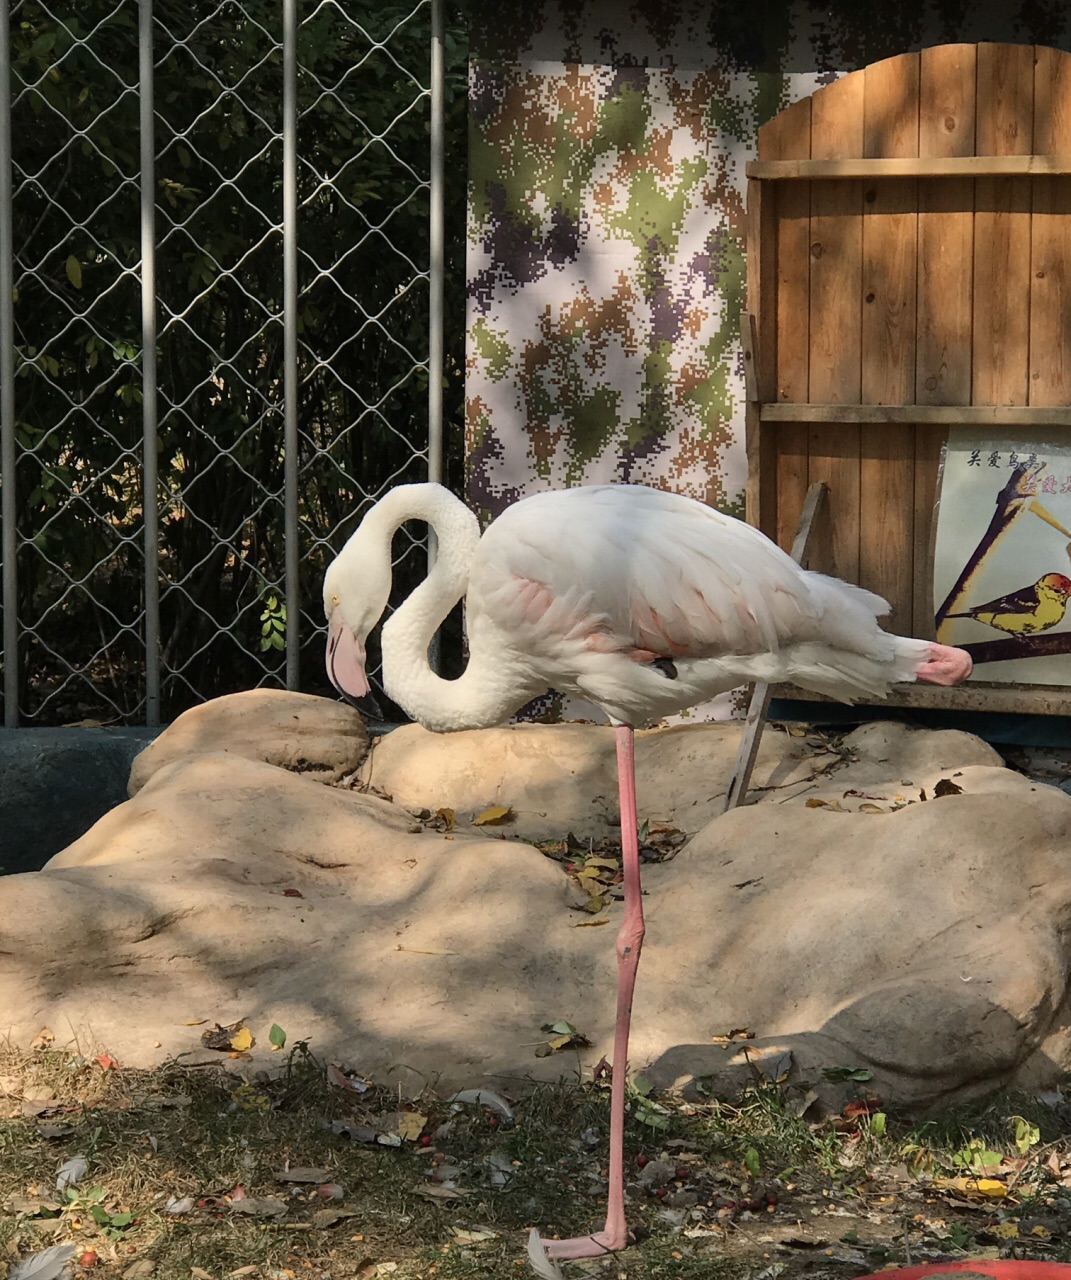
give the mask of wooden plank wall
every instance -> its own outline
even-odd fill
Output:
[[[782,402],[843,405],[1061,405],[1071,401],[1071,176],[990,177],[764,180],[762,297],[753,297],[772,383],[762,395]],[[1071,55],[1034,45],[944,45],[886,60],[840,79],[779,115],[759,132],[759,159],[1071,154]],[[789,548],[808,486],[819,479],[829,484],[834,563],[826,567],[887,597],[893,605],[892,629],[932,636],[931,561],[932,518],[943,429],[901,424],[862,425],[777,423],[761,527]]]

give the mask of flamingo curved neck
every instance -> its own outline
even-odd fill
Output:
[[[508,671],[499,670],[472,654],[465,672],[455,680],[446,680],[433,671],[428,660],[428,649],[438,628],[467,590],[470,566],[481,536],[476,518],[451,492],[435,484],[404,486],[392,491],[364,522],[374,521],[374,539],[389,559],[391,539],[399,526],[411,518],[426,521],[435,532],[439,547],[433,569],[382,627],[383,681],[388,695],[417,721],[435,732],[484,727],[501,723],[531,696]]]

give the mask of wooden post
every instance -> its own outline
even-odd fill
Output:
[[[754,687],[745,722],[744,732],[726,799],[725,812],[742,804],[745,798],[759,747],[771,696],[771,685],[760,681]],[[810,486],[806,496],[791,554],[797,564],[806,565],[815,526],[828,515],[828,488],[824,482],[818,482]]]

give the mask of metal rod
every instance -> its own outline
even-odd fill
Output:
[[[159,725],[161,712],[161,648],[160,644],[158,459],[157,438],[157,355],[155,201],[154,82],[152,0],[139,0],[139,64],[142,368],[144,575],[146,692],[146,725]]]
[[[298,299],[297,212],[297,21],[296,0],[284,0],[283,7],[283,337],[284,391],[284,592],[286,606],[286,688],[297,691],[300,681],[300,622],[298,472],[299,462],[298,407],[299,390],[297,348]]]
[[[18,651],[16,490],[15,479],[16,445],[14,382],[14,327],[13,306],[14,272],[12,230],[11,71],[10,58],[10,18],[8,0],[0,2],[0,491],[1,512],[0,555],[2,566],[4,689],[4,722],[6,727],[16,727],[19,717],[19,656]]]
[[[444,353],[443,314],[444,280],[444,69],[445,61],[443,0],[431,0],[430,87],[429,255],[428,437],[428,480],[437,483],[443,482],[443,401]],[[427,567],[430,574],[437,559],[438,544],[435,532],[429,527],[427,535]],[[441,658],[441,633],[437,632],[429,647],[429,663],[434,671],[439,671]]]
[[[443,377],[444,373],[443,310],[444,284],[444,72],[445,58],[443,0],[431,0],[430,95],[431,99],[429,211],[429,325],[428,392],[429,428],[428,445],[428,479],[441,484],[443,477]],[[429,538],[429,569],[434,562],[434,538]]]

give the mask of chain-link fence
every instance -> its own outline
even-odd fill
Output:
[[[442,195],[432,156],[443,154],[442,104],[446,103],[446,151],[463,144],[463,53],[456,29],[442,30],[440,0],[396,5],[369,0],[224,0],[210,7],[191,0],[21,0],[5,6],[0,48],[0,424],[2,432],[5,723],[157,722],[208,696],[265,683],[314,688],[322,684],[320,580],[325,562],[367,505],[394,483],[433,476],[441,465],[438,419],[443,357],[437,332],[441,245],[433,212]],[[399,549],[402,587],[423,571],[422,546],[411,537]],[[464,164],[447,164],[447,209],[461,207]],[[445,49],[445,92],[432,93],[431,52]],[[447,395],[447,433],[460,412]],[[446,371],[461,362],[447,344]]]

